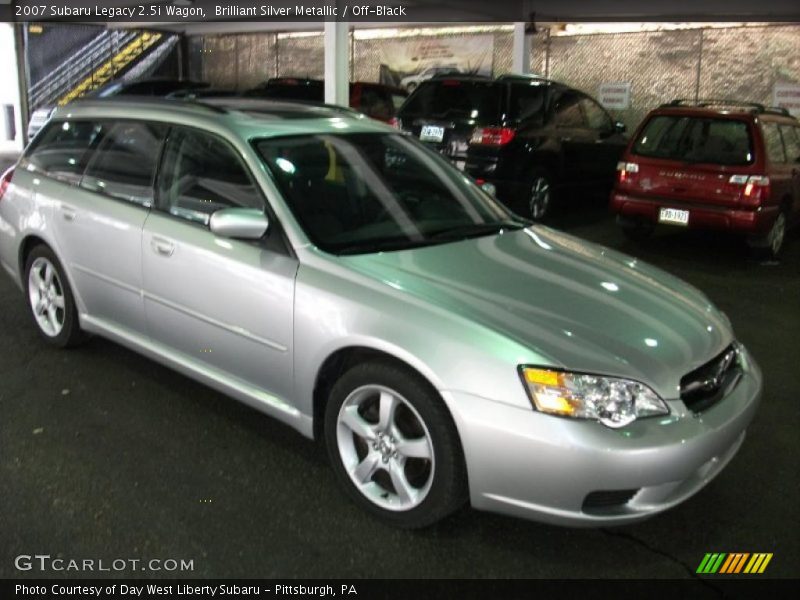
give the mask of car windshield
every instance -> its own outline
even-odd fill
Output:
[[[753,162],[753,156],[747,123],[738,120],[717,118],[704,118],[681,116],[658,115],[652,118],[643,129],[631,150],[636,155],[698,163],[707,163],[725,165],[745,165]]]
[[[514,215],[438,155],[424,148],[418,142],[400,134],[358,133],[337,135],[323,134],[262,139],[255,141],[255,147],[273,175],[288,205],[312,242],[324,251],[336,254],[357,254],[425,246],[493,234],[526,226],[530,223]]]
[[[440,118],[469,118],[483,123],[498,122],[500,118],[501,103],[505,87],[494,82],[443,79],[423,83],[415,94],[411,96],[401,111],[401,118],[417,117]]]

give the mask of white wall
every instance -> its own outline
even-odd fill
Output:
[[[8,140],[4,114],[0,114],[0,152],[21,150],[23,145],[24,133],[21,121],[19,80],[17,72],[17,65],[13,26],[8,23],[0,23],[0,107],[9,104],[14,106],[16,125],[16,136],[14,140]]]

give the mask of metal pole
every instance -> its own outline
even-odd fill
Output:
[[[23,23],[19,23],[14,26],[14,37],[16,53],[17,71],[17,84],[19,88],[20,112],[20,135],[24,146],[26,142],[27,134],[27,125],[30,115],[29,97],[28,92],[30,77],[30,73],[27,55],[27,24]]]
[[[700,29],[699,31],[698,56],[694,98],[695,102],[699,102],[700,87],[701,83],[701,79],[702,57],[703,51],[704,29]]]

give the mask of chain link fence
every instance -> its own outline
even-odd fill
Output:
[[[573,35],[552,35],[545,29],[533,36],[531,47],[531,68],[533,72],[568,84],[596,96],[601,83],[627,82],[631,84],[630,107],[624,110],[612,110],[612,115],[632,129],[655,106],[676,98],[714,97],[772,103],[772,89],[776,82],[800,83],[800,25],[764,25],[746,27],[704,28],[626,33],[604,33]],[[266,33],[210,36],[193,40],[191,57],[201,59],[201,66],[193,65],[191,70],[217,86],[244,90],[274,76],[322,78],[324,73],[324,50],[322,33],[286,34]],[[463,37],[491,34],[493,38],[493,73],[497,75],[511,71],[513,35],[508,26],[481,26],[458,32],[412,29],[400,30],[397,35],[403,37]],[[366,38],[350,34],[350,73],[353,81],[378,81],[383,46],[392,38],[378,37]]]

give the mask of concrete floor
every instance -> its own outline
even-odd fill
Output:
[[[20,554],[44,553],[67,558],[193,558],[191,577],[548,578],[690,578],[706,552],[773,552],[766,576],[797,577],[800,562],[798,437],[800,414],[797,341],[800,337],[800,239],[792,235],[781,264],[761,264],[750,259],[744,245],[734,238],[666,230],[642,247],[627,243],[599,204],[579,207],[572,216],[557,218],[554,224],[584,238],[628,252],[667,269],[704,290],[730,316],[738,334],[763,367],[766,383],[764,401],[740,453],[717,479],[687,503],[640,525],[598,530],[557,528],[466,509],[438,526],[419,532],[396,531],[368,517],[343,496],[319,448],[284,426],[102,338],[70,352],[51,350],[38,341],[21,293],[4,274],[0,284],[0,577],[34,576],[14,570],[13,558]]]

